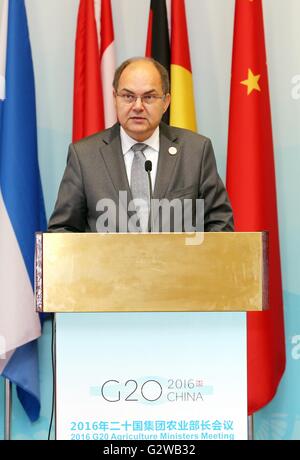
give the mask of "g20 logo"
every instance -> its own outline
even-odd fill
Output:
[[[127,380],[123,383],[117,380],[112,379],[104,382],[101,387],[101,394],[104,399],[109,402],[118,402],[122,400],[128,402],[135,402],[143,400],[149,402],[154,402],[160,399],[162,395],[163,390],[161,384],[156,380],[150,379],[143,382],[139,384],[136,380],[132,379]]]

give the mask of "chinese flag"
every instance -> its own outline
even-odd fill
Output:
[[[247,314],[248,374],[248,411],[250,415],[264,406],[274,397],[285,367],[285,351],[283,306],[276,196],[276,190],[268,80],[264,37],[263,16],[261,0],[236,0],[232,62],[232,71],[229,124],[227,171],[227,188],[233,208],[236,231],[269,231],[269,309],[263,312],[252,312]]]
[[[159,62],[167,69],[170,75],[170,45],[167,10],[166,5],[166,0],[151,0],[149,16],[146,49],[146,56],[153,58]],[[163,121],[169,124],[169,108],[163,117]]]
[[[112,20],[110,0],[102,0],[99,21],[96,21],[94,2],[93,0],[80,0],[78,13],[75,52],[74,86],[73,109],[73,140],[74,142],[84,137],[95,133],[113,124],[116,119],[112,97],[112,88],[113,74],[115,66],[113,51],[114,40]],[[100,36],[97,29],[97,23],[99,22]]]

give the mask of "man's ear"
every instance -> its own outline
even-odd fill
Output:
[[[116,92],[113,88],[113,95],[114,105],[116,109],[116,107],[117,99],[116,101],[117,97]]]
[[[164,113],[166,112],[170,104],[171,98],[170,92],[169,94],[168,92],[165,97],[164,104]]]

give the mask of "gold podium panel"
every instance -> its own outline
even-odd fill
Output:
[[[192,234],[178,233],[112,233],[108,234],[84,233],[41,233],[36,235],[36,264],[35,283],[36,307],[38,311],[51,312],[145,311],[259,311],[267,307],[267,254],[266,234],[260,233],[217,232]]]

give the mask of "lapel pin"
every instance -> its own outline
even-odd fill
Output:
[[[177,152],[177,148],[175,147],[170,147],[168,150],[169,154],[171,155],[175,155]]]

